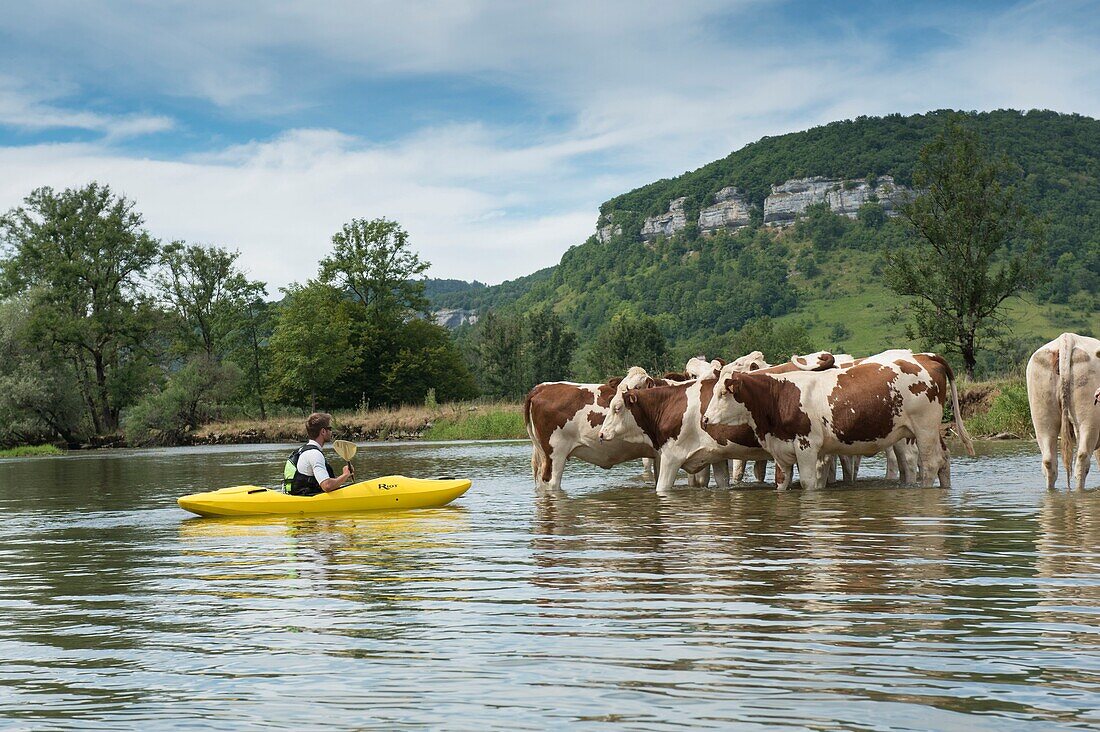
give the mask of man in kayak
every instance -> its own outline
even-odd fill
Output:
[[[327,413],[313,413],[306,420],[306,432],[310,439],[306,444],[299,448],[288,458],[284,471],[284,491],[292,495],[307,496],[334,491],[342,487],[353,475],[350,465],[345,465],[343,472],[335,477],[332,467],[325,459],[321,448],[333,437],[332,416]]]

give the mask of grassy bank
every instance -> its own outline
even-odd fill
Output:
[[[967,429],[974,437],[1016,436],[1022,438],[1029,438],[1035,436],[1031,421],[1025,381],[1020,377],[1008,377],[984,382],[962,381],[959,385],[959,396],[962,407],[962,412]]]
[[[498,403],[450,404],[431,407],[415,406],[365,411],[336,412],[333,416],[338,437],[355,441],[406,439],[454,440],[473,439],[516,439],[526,437],[522,417],[522,404],[498,401]],[[307,414],[261,420],[242,420],[212,423],[192,432],[189,439],[192,444],[233,444],[257,442],[299,442],[305,440],[304,423]]]
[[[0,450],[0,458],[26,457],[33,456],[40,456],[63,455],[64,451],[53,445],[48,445],[26,446]]]

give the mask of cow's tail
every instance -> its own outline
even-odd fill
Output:
[[[944,367],[949,385],[951,390],[952,406],[954,417],[955,429],[968,455],[972,457],[976,455],[972,439],[966,429],[962,418],[960,402],[958,395],[955,376],[952,369],[945,359],[940,356],[936,355],[932,358]]]
[[[1074,345],[1074,339],[1071,333],[1064,333],[1059,337],[1058,356],[1055,383],[1057,392],[1056,399],[1060,407],[1061,421],[1061,453],[1068,481],[1072,484],[1073,470],[1073,456],[1076,451],[1077,440],[1072,411],[1072,390],[1073,386],[1072,367],[1072,357]]]
[[[542,451],[531,415],[531,402],[536,388],[532,388],[528,393],[525,398],[523,411],[525,427],[528,436],[532,444],[532,453],[531,462],[532,476],[537,485],[540,480],[543,464],[543,458]]]

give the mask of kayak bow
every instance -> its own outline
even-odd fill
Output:
[[[201,516],[294,515],[436,507],[443,506],[465,493],[471,485],[471,480],[444,479],[432,480],[393,475],[355,483],[335,491],[314,496],[292,496],[279,491],[251,485],[235,486],[213,491],[182,496],[177,501],[181,508]]]

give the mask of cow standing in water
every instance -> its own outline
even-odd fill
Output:
[[[1062,439],[1061,452],[1067,475],[1067,485],[1073,487],[1075,477],[1077,489],[1082,490],[1089,471],[1091,456],[1100,446],[1100,405],[1096,404],[1097,388],[1100,384],[1100,340],[1067,332],[1038,349],[1029,360],[1025,371],[1030,410],[1048,489],[1054,489],[1057,481],[1057,464],[1058,438]]]
[[[948,386],[953,400],[956,429],[969,455],[974,455],[973,446],[961,420],[953,372],[945,360],[934,354],[916,354],[898,349],[869,357],[846,369],[778,374],[756,372],[744,374],[722,372],[720,384],[704,415],[705,424],[750,425],[761,444],[773,457],[783,478],[776,483],[782,489],[789,485],[793,465],[798,464],[800,480],[804,489],[824,486],[824,458],[828,455],[870,455],[883,450],[908,437],[916,439],[922,485],[930,487],[938,476],[942,488],[950,485],[949,456],[939,430]]]
[[[604,384],[581,384],[569,382],[545,382],[534,387],[527,395],[524,405],[525,426],[532,443],[532,471],[536,484],[559,490],[566,462],[571,456],[607,469],[625,461],[656,455],[653,451],[634,444],[600,442],[599,431],[607,413],[607,407],[617,392],[629,389],[646,388],[665,382],[651,378],[643,368],[635,367],[630,369],[626,377],[613,379]]]

